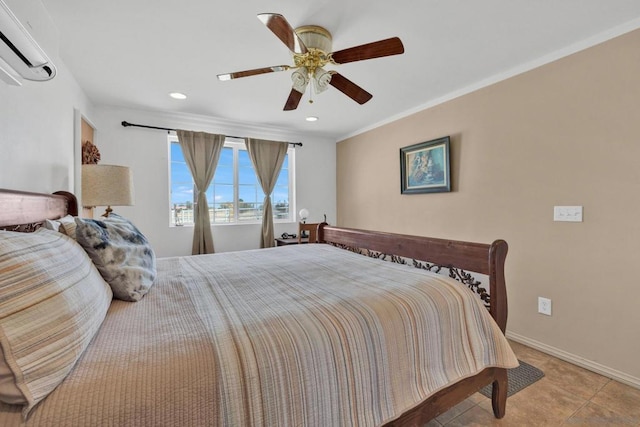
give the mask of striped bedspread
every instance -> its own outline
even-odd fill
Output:
[[[481,303],[467,288],[451,279],[407,266],[381,261],[325,245],[298,245],[259,250],[188,257],[158,259],[157,281],[140,303],[113,301],[102,328],[66,381],[33,410],[26,423],[20,417],[19,408],[0,406],[0,425],[67,426],[375,426],[393,419],[451,383],[492,366],[511,368],[518,364],[506,340]]]

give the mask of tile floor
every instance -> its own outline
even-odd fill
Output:
[[[623,384],[510,340],[512,347],[518,358],[539,368],[545,373],[545,377],[507,399],[506,417],[499,420],[494,418],[489,399],[477,393],[427,424],[423,427],[455,426],[640,426],[640,390]]]

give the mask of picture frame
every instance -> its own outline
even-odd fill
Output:
[[[451,192],[450,169],[450,136],[444,137],[408,146],[400,149],[401,194],[411,194],[445,192]]]

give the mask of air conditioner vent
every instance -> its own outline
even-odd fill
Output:
[[[20,80],[44,81],[52,79],[56,73],[56,68],[34,38],[9,7],[4,0],[0,0],[0,78],[9,84],[20,85]],[[46,11],[39,0],[21,0],[31,6],[31,12],[46,16]],[[42,21],[42,16],[34,16],[33,22]]]

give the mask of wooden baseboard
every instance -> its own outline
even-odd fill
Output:
[[[506,337],[514,341],[525,345],[576,365],[607,377],[630,386],[640,389],[640,378],[635,377],[625,373],[609,367],[562,350],[557,348],[515,333],[507,331]]]

